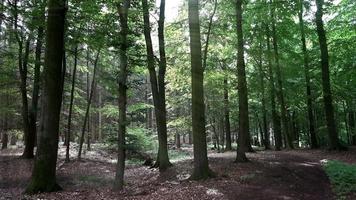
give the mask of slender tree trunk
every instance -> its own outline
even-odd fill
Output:
[[[238,47],[238,56],[237,60],[238,72],[238,83],[239,105],[239,132],[238,147],[236,161],[239,162],[244,162],[248,161],[245,153],[249,151],[251,145],[250,140],[249,126],[248,105],[248,94],[246,76],[245,68],[244,53],[243,29],[242,26],[242,0],[236,0],[237,31]]]
[[[99,142],[102,142],[103,138],[102,131],[102,110],[101,112],[102,106],[102,91],[100,87],[99,88],[98,106],[99,108],[98,111],[98,138]]]
[[[316,0],[317,9],[316,14],[316,20],[317,32],[319,41],[321,56],[322,81],[324,103],[324,106],[328,131],[329,141],[329,148],[332,150],[342,150],[346,148],[341,145],[338,136],[335,120],[334,113],[334,109],[332,97],[331,86],[330,81],[329,62],[328,49],[326,35],[324,28],[323,21],[322,16],[323,18],[323,6],[324,0]]]
[[[8,145],[8,132],[7,134],[8,128],[8,113],[6,112],[4,113],[4,117],[3,132],[2,136],[1,140],[2,139],[1,143],[2,143],[1,149],[4,150],[2,149],[7,149]],[[5,106],[8,106],[9,102],[9,99],[8,94],[9,93],[5,92]]]
[[[127,99],[127,88],[128,88],[127,84],[128,68],[127,70],[128,64],[128,59],[127,55],[128,43],[127,38],[129,29],[128,24],[128,12],[130,5],[130,0],[124,0],[120,5],[118,10],[119,14],[120,26],[120,35],[121,41],[119,54],[120,64],[120,73],[118,81],[119,87],[119,119],[118,142],[118,159],[114,184],[114,190],[122,190],[124,185],[124,180],[125,158],[125,140],[127,120],[126,121]]]
[[[285,135],[286,147],[289,148],[293,148],[293,143],[291,138],[288,124],[287,113],[287,109],[284,96],[283,87],[282,74],[281,67],[279,61],[279,53],[278,48],[277,35],[275,17],[275,5],[272,5],[272,10],[271,8],[272,28],[272,34],[274,54],[274,59],[276,68],[277,80],[277,94],[281,112],[281,119],[283,127],[284,137]],[[270,2],[272,4],[272,0]]]
[[[207,34],[206,39],[204,50],[203,59],[203,70],[205,70],[207,66],[207,61],[208,55],[209,45],[211,34],[213,23],[213,19],[216,13],[218,2],[219,1],[215,0],[214,3],[214,7],[213,12],[209,19],[208,30]]]
[[[200,179],[205,179],[211,177],[213,174],[209,167],[207,153],[206,133],[205,124],[205,116],[204,93],[203,84],[204,74],[204,70],[202,64],[201,39],[200,31],[199,8],[199,0],[188,0],[188,13],[189,25],[190,45],[191,61],[192,89],[192,120],[193,140],[194,146],[193,150],[194,158],[194,164],[193,173],[191,179],[197,180]]]
[[[263,51],[262,42],[262,38],[261,38],[259,55],[260,54],[258,66],[259,76],[261,89],[261,93],[262,111],[262,124],[261,129],[262,133],[261,136],[263,139],[262,141],[264,145],[266,150],[270,149],[270,145],[268,128],[267,123],[267,111],[266,106],[265,87],[264,73],[263,66],[263,62],[262,57]]]
[[[281,151],[282,143],[282,137],[280,121],[276,108],[276,104],[275,100],[276,98],[275,85],[274,74],[273,70],[271,54],[270,39],[270,32],[269,27],[270,26],[266,25],[266,35],[267,41],[266,39],[267,48],[268,68],[269,77],[270,91],[271,105],[272,117],[272,121],[274,134],[275,146],[275,150],[279,151],[280,149]]]
[[[157,167],[162,171],[163,171],[172,165],[169,160],[168,154],[167,137],[167,124],[166,113],[165,90],[165,84],[166,62],[165,48],[164,33],[164,25],[165,5],[165,1],[161,0],[160,11],[159,28],[158,32],[159,38],[159,43],[160,61],[159,65],[158,78],[155,68],[154,55],[153,51],[150,27],[149,15],[149,11],[148,7],[147,0],[142,0],[143,9],[144,25],[144,33],[146,42],[147,56],[148,68],[149,72],[154,105],[155,111],[157,128],[158,136],[159,147],[155,167]]]
[[[90,92],[89,97],[87,104],[86,111],[84,119],[84,122],[81,134],[79,148],[78,157],[79,161],[81,158],[82,148],[84,141],[85,132],[87,125],[87,123],[89,119],[89,113],[92,100],[94,91],[94,85],[95,85],[97,69],[100,52],[100,49],[99,49],[96,56],[94,64],[93,78],[92,79]]]
[[[52,192],[60,189],[60,186],[56,182],[56,169],[59,129],[59,125],[61,102],[61,82],[63,47],[64,36],[65,4],[64,0],[48,0],[48,12],[46,36],[46,45],[45,62],[43,76],[43,89],[41,121],[41,127],[39,136],[39,140],[36,158],[33,169],[31,181],[27,187],[26,192],[32,194],[40,192]]]
[[[29,159],[34,158],[34,135],[30,135],[30,131],[29,112],[28,108],[27,87],[27,73],[30,44],[30,38],[26,41],[25,50],[25,54],[23,58],[22,53],[22,41],[19,40],[19,67],[21,83],[20,84],[20,88],[22,99],[22,116],[23,120],[24,138],[25,148],[23,153],[21,157],[24,158]]]
[[[314,126],[315,122],[314,123],[313,107],[311,89],[311,84],[309,70],[309,59],[306,44],[305,31],[304,27],[303,12],[303,1],[305,0],[300,0],[299,5],[300,9],[299,10],[299,16],[300,28],[301,36],[302,48],[304,60],[304,68],[306,84],[306,91],[307,103],[308,115],[309,131],[311,144],[311,148],[314,149],[319,147],[318,144]]]
[[[77,68],[78,54],[78,44],[76,44],[74,51],[74,67],[73,71],[71,89],[70,102],[68,118],[67,128],[66,139],[65,138],[66,144],[66,155],[65,162],[69,162],[70,160],[70,152],[69,154],[70,146],[71,128],[72,112],[73,108],[74,96],[75,87],[76,75]]]
[[[228,73],[225,65],[224,63],[221,65],[224,72],[225,72],[224,79],[224,118],[225,118],[224,122],[226,138],[226,151],[231,151],[232,149],[232,147],[231,142],[232,144],[231,137],[230,118],[229,99],[228,80],[227,75]]]
[[[33,149],[36,144],[37,126],[38,101],[39,101],[40,82],[41,70],[41,53],[43,45],[44,32],[44,28],[42,25],[38,27],[37,32],[37,40],[35,52],[35,63],[33,87],[32,99],[31,108],[29,115],[29,147],[29,152],[33,152]],[[41,15],[41,19],[44,23],[45,21],[45,13],[44,9],[40,12],[44,12]]]

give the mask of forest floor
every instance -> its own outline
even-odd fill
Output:
[[[323,150],[297,150],[274,152],[276,151],[260,151],[256,153],[248,153],[249,163],[234,163],[235,152],[227,152],[223,153],[209,152],[209,160],[211,169],[217,173],[217,177],[203,181],[192,181],[188,180],[193,164],[191,157],[173,162],[174,166],[162,174],[156,169],[152,169],[138,164],[128,165],[125,173],[126,185],[124,191],[117,193],[113,192],[111,187],[115,171],[115,166],[113,159],[116,155],[103,152],[87,152],[81,161],[74,160],[68,164],[63,162],[63,147],[61,147],[57,170],[58,183],[63,187],[63,191],[47,194],[41,194],[27,197],[22,194],[30,178],[33,161],[19,158],[20,149],[8,149],[0,152],[0,200],[7,199],[73,199],[77,200],[92,199],[176,199],[200,199],[218,199],[263,200],[267,199],[276,200],[322,200],[335,199],[328,179],[320,164],[326,159],[339,160],[349,163],[356,164],[356,148],[352,148],[346,152],[331,152]],[[191,152],[191,147],[181,151]],[[356,198],[353,194],[349,199]]]

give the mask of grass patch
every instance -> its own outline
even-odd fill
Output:
[[[347,195],[351,193],[352,192],[356,192],[356,165],[347,164],[339,161],[328,161],[323,167],[329,178],[331,182],[333,190],[336,194],[338,199],[345,199]]]
[[[191,159],[192,157],[192,156],[189,152],[182,150],[169,150],[168,154],[169,154],[170,161],[172,162],[176,162],[188,159]]]

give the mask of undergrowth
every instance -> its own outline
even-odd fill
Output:
[[[336,194],[338,199],[345,199],[347,195],[351,193],[352,192],[356,192],[356,165],[347,164],[339,161],[328,161],[323,167],[329,178],[331,182],[333,190]]]

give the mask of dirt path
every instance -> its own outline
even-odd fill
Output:
[[[60,166],[57,173],[59,184],[64,187],[64,191],[48,194],[44,194],[28,197],[21,195],[30,177],[32,162],[0,155],[0,199],[74,199],[78,200],[85,199],[180,199],[197,199],[201,200],[206,199],[273,200],[324,200],[333,199],[329,182],[317,159],[300,156],[294,152],[279,152],[267,151],[248,154],[250,162],[246,163],[233,163],[235,156],[235,152],[219,153],[209,153],[210,166],[217,174],[216,178],[198,182],[186,180],[192,168],[192,160],[187,160],[175,163],[167,172],[161,174],[156,170],[138,166],[127,167],[125,178],[127,183],[125,191],[118,193],[111,192],[111,186],[115,168],[114,164],[100,161],[85,160],[81,162],[74,161]]]
[[[257,155],[251,155],[251,162],[260,166],[258,171],[242,176],[245,184],[239,185],[235,185],[231,184],[221,188],[226,194],[227,199],[279,199],[289,200],[290,199],[317,200],[322,200],[333,199],[333,195],[330,188],[329,180],[318,162],[312,161],[303,157],[287,154],[289,153],[267,151],[269,152],[265,152],[257,153]]]

